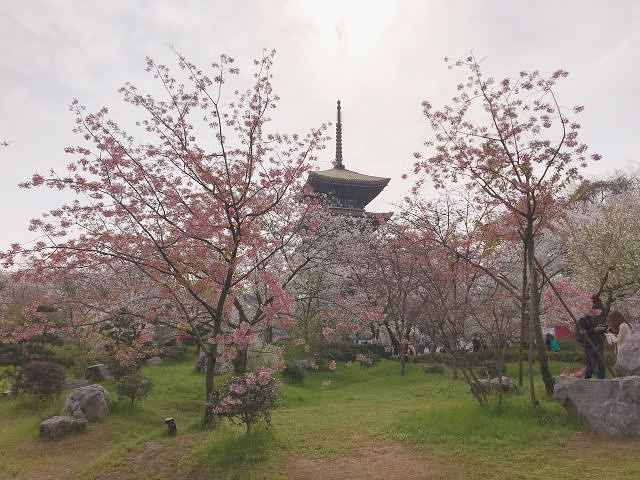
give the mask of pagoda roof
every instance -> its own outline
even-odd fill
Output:
[[[346,169],[344,168],[334,168],[327,170],[309,172],[310,179],[331,183],[336,183],[361,186],[380,187],[384,188],[389,182],[391,178],[380,177],[362,174],[357,172]]]

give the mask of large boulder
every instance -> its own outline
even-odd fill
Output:
[[[615,366],[615,370],[616,376],[623,376],[640,375],[640,327],[634,327],[629,337],[624,345],[620,350],[617,357],[617,362]]]
[[[82,418],[91,420],[105,416],[108,410],[108,393],[106,389],[100,385],[96,384],[75,389],[70,393],[65,402],[65,408],[73,417],[82,419]]]
[[[96,364],[87,367],[85,371],[85,378],[93,382],[100,382],[106,380],[110,380],[115,379],[113,375],[105,364]]]
[[[564,376],[556,377],[554,397],[565,406],[573,410],[588,422],[595,431],[612,435],[625,435],[640,436],[640,376],[632,376],[601,380],[589,379],[580,379]]]
[[[40,427],[40,434],[41,436],[51,440],[85,427],[86,425],[86,419],[82,418],[76,418],[72,416],[55,416],[41,422]]]

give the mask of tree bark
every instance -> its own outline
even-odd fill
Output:
[[[214,418],[213,407],[211,403],[215,385],[214,384],[214,374],[217,358],[217,345],[211,345],[203,349],[206,358],[205,375],[205,410],[203,420],[203,427],[211,427],[214,423]]]
[[[531,334],[530,337],[535,336],[535,345],[540,366],[540,370],[547,394],[552,394],[554,389],[554,381],[549,368],[546,349],[543,340],[542,330],[540,320],[540,296],[538,286],[538,272],[535,257],[535,240],[532,233],[532,224],[531,229],[527,228],[530,235],[527,244],[527,258],[529,266],[530,281],[529,296],[529,309]]]
[[[520,334],[520,338],[518,354],[518,382],[520,387],[523,388],[524,376],[524,357],[526,353],[526,348],[528,333],[528,321],[527,312],[528,290],[527,272],[528,268],[526,250],[526,248],[523,255],[522,276],[522,285],[521,292],[522,300],[520,306],[521,317]]]
[[[247,370],[248,352],[248,348],[238,349],[236,356],[233,360],[234,373],[236,376],[243,375]]]

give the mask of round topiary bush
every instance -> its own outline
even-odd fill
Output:
[[[66,374],[64,368],[54,363],[46,361],[32,361],[23,365],[20,369],[12,385],[12,391],[14,395],[21,394],[26,394],[31,395],[40,400],[48,398],[61,393],[65,386]]]
[[[211,405],[213,412],[223,418],[227,418],[232,421],[244,424],[248,435],[253,424],[262,418],[270,427],[271,412],[276,406],[279,397],[277,391],[278,383],[270,370],[264,368],[257,372],[251,372],[232,378],[214,392]]]
[[[286,383],[302,383],[304,378],[306,374],[306,371],[304,367],[298,363],[294,362],[288,362],[282,370],[282,377]]]
[[[153,382],[148,378],[136,373],[123,376],[118,380],[117,387],[117,392],[119,397],[128,397],[131,402],[131,406],[133,406],[135,402],[147,397],[154,387]]]

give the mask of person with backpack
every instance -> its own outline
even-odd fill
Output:
[[[583,315],[579,320],[578,341],[583,344],[586,357],[586,364],[585,379],[590,379],[595,374],[598,379],[602,379],[606,378],[606,370],[603,361],[605,333],[607,330],[606,317],[601,299],[596,295],[592,297],[592,305],[590,314]]]
[[[557,341],[552,333],[547,333],[545,337],[545,345],[547,346],[547,350],[549,351],[558,352],[560,349],[558,341]]]

